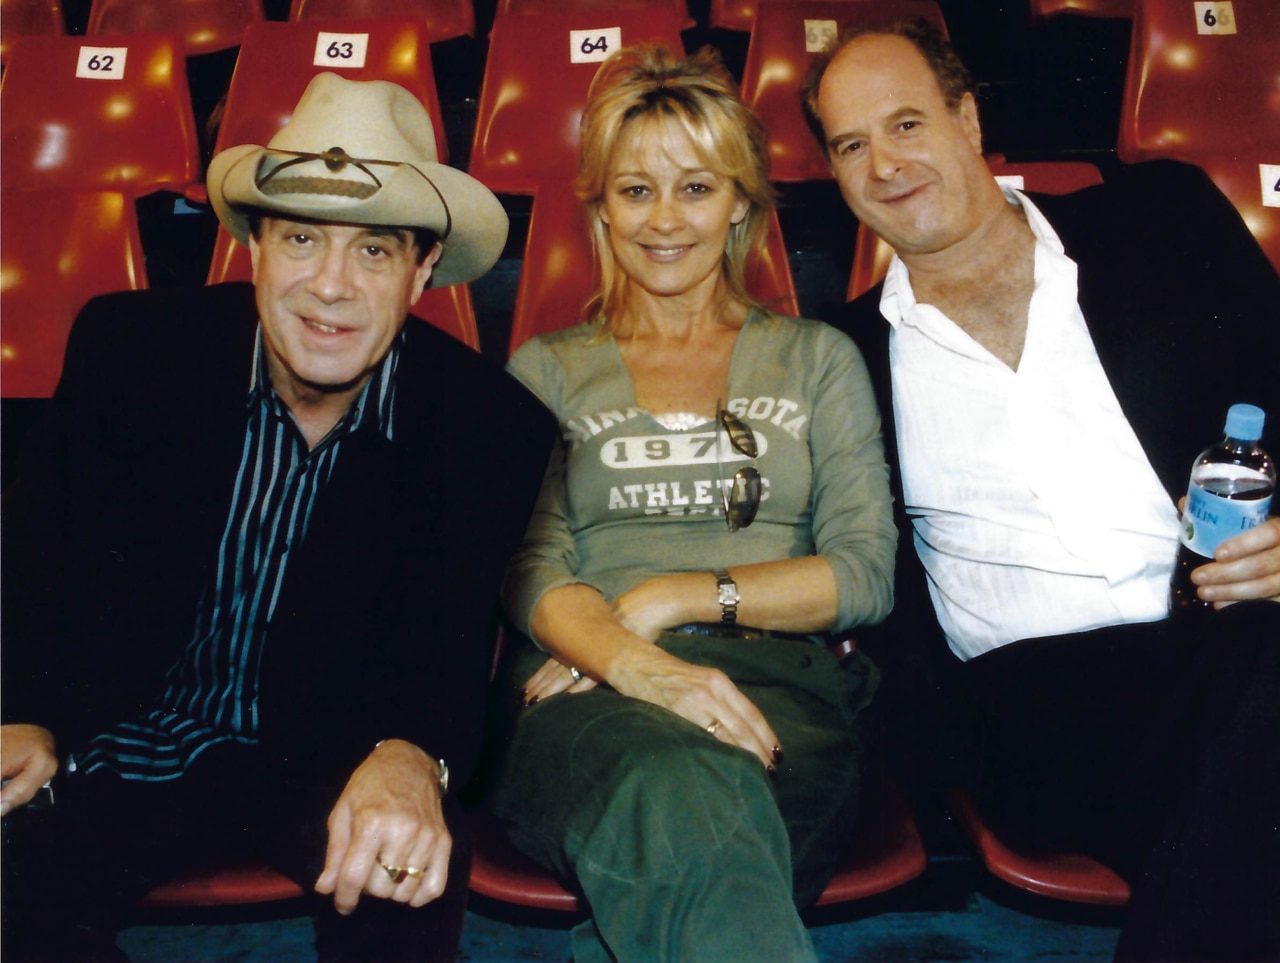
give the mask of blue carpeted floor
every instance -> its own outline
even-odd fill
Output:
[[[990,880],[978,880],[978,886],[930,883],[935,867],[904,891],[869,903],[826,910],[810,920],[814,942],[823,963],[870,961],[877,963],[959,963],[963,961],[1036,961],[1040,963],[1104,963],[1111,959],[1118,933],[1117,912],[1036,900],[991,887]],[[119,942],[135,963],[298,963],[313,960],[311,925],[305,917],[246,922],[145,922],[125,930]],[[559,918],[521,919],[509,907],[481,904],[469,912],[459,960],[471,963],[513,963],[520,960],[560,963],[570,960],[569,920]]]

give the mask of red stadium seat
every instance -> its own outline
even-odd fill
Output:
[[[133,197],[116,192],[79,192],[67,190],[23,191],[5,189],[0,204],[3,213],[0,243],[0,381],[4,398],[50,398],[59,380],[67,339],[73,321],[88,299],[102,293],[148,287]]]
[[[200,177],[199,146],[188,88],[182,46],[177,36],[152,34],[107,40],[60,36],[28,36],[16,41],[0,87],[0,168],[5,188],[113,189],[140,196],[159,190],[181,191]]]
[[[1280,91],[1277,87],[1277,64],[1280,60],[1280,5],[1273,0],[1234,0],[1210,4],[1193,4],[1184,0],[1136,0],[1117,149],[1121,160],[1132,162],[1160,157],[1172,157],[1197,163],[1200,156],[1226,154],[1257,156],[1259,151],[1280,152]]]
[[[469,172],[496,193],[531,194],[542,180],[572,177],[576,169],[579,122],[589,87],[602,59],[619,47],[644,41],[663,42],[679,53],[682,49],[680,17],[666,5],[648,8],[614,8],[600,12],[582,11],[507,14],[495,18],[481,92]]]
[[[263,0],[106,0],[93,0],[86,31],[87,36],[122,35],[160,32],[175,33],[182,37],[187,55],[198,55],[231,48],[240,44],[245,30],[250,24],[264,19]]]
[[[0,66],[7,64],[14,39],[21,36],[42,35],[59,35],[67,33],[60,0],[0,0],[0,24],[4,24],[0,36]]]
[[[509,348],[511,354],[530,337],[567,327],[584,320],[583,309],[600,284],[588,230],[577,199],[568,181],[558,180],[541,183],[535,193],[514,313]],[[775,214],[769,226],[764,254],[747,265],[748,288],[763,304],[783,313],[797,315],[799,308],[779,223]]]
[[[919,876],[927,866],[927,857],[918,828],[895,783],[875,766],[867,768],[862,794],[857,835],[842,866],[817,900],[818,907],[868,898],[901,886]],[[485,813],[472,813],[471,820],[473,835],[473,860],[470,883],[472,891],[495,900],[536,909],[569,912],[585,912],[580,896],[559,883],[555,878],[522,854],[510,843],[497,820]]]
[[[999,839],[985,822],[966,793],[956,790],[951,793],[951,809],[986,867],[996,877],[1021,889],[1040,895],[1073,902],[1111,906],[1123,906],[1129,901],[1130,891],[1128,884],[1107,867],[1084,854],[1055,852],[1025,852],[1012,849]]]
[[[448,150],[426,28],[420,17],[391,17],[374,20],[309,21],[284,23],[268,21],[256,24],[247,29],[230,84],[213,152],[240,144],[265,144],[288,121],[299,98],[315,75],[330,69],[352,80],[388,80],[413,92],[426,107],[436,135],[437,153],[442,163],[448,161]],[[187,193],[197,203],[208,202],[203,185]]]
[[[582,322],[585,303],[597,288],[599,281],[588,229],[578,200],[568,181],[548,181],[538,186],[533,202],[513,317],[509,348],[511,354],[529,338]]]
[[[1072,14],[1092,17],[1126,19],[1133,18],[1134,0],[1030,0],[1031,14],[1036,17],[1045,17],[1060,14]]]
[[[685,28],[691,28],[697,23],[690,15],[686,0],[497,0],[496,15],[500,16],[512,13],[551,13],[569,10],[606,12],[610,10],[627,7],[644,8],[657,6],[672,8],[680,18]]]
[[[442,288],[428,288],[411,311],[413,315],[434,325],[475,350],[480,350],[479,332],[469,285],[461,284]],[[234,241],[224,227],[218,226],[213,257],[206,284],[214,284],[229,281],[252,281],[252,271],[248,250]]]
[[[777,3],[791,3],[795,0],[711,0],[709,11],[709,26],[730,30],[745,31],[752,31],[760,7]],[[845,2],[864,2],[875,3],[879,0],[845,0]]]
[[[1078,161],[1010,163],[1000,154],[988,156],[987,162],[994,176],[1008,180],[1013,187],[1042,193],[1063,194],[1101,183],[1102,177],[1096,166],[1091,163]],[[884,278],[893,255],[892,248],[863,225],[859,224],[847,298],[852,301]]]
[[[424,18],[427,40],[433,43],[464,36],[475,36],[475,16],[471,0],[292,0],[289,19],[295,21],[356,18],[367,19],[392,16],[415,16]]]
[[[831,177],[827,158],[803,119],[799,90],[813,57],[845,26],[870,19],[896,19],[900,17],[922,17],[947,32],[942,12],[935,0],[804,0],[800,2],[761,3],[751,35],[742,81],[742,97],[760,118],[769,134],[770,179],[785,182],[826,179]]]
[[[152,889],[143,900],[141,905],[151,908],[206,907],[260,903],[299,898],[305,894],[296,883],[264,864],[244,864],[237,866],[190,874],[177,878]]]
[[[1275,268],[1280,273],[1280,148],[1250,156],[1253,152],[1245,151],[1232,155],[1209,155],[1198,158],[1196,162],[1210,177],[1237,210]]]

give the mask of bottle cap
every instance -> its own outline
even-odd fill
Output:
[[[1227,414],[1225,429],[1225,436],[1243,441],[1258,441],[1262,436],[1265,417],[1265,412],[1259,407],[1249,404],[1235,404],[1230,407]]]

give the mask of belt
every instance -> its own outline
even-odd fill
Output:
[[[767,638],[775,638],[794,641],[802,641],[812,644],[816,640],[813,635],[767,630],[738,624],[716,623],[687,623],[666,630],[674,633],[691,635],[755,640]]]
[[[666,630],[678,634],[756,640],[767,638],[774,638],[816,644],[823,636],[767,630],[738,624],[710,623],[686,623]],[[838,659],[842,660],[857,651],[857,640],[849,636],[830,643],[826,647]]]

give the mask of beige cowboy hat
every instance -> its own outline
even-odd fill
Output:
[[[469,282],[486,273],[499,258],[507,237],[508,219],[498,199],[480,182],[457,169],[438,163],[432,121],[422,104],[407,89],[385,81],[353,82],[333,73],[321,73],[309,83],[288,123],[265,146],[239,145],[222,151],[211,160],[206,181],[210,201],[219,219],[239,243],[248,245],[250,209],[328,222],[428,229],[440,236],[444,252],[434,268],[433,287]]]

